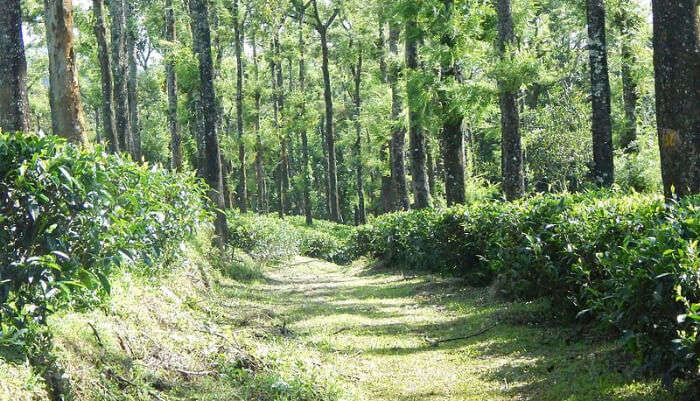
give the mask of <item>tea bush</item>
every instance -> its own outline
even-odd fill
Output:
[[[463,277],[472,284],[485,285],[495,280],[503,296],[515,299],[549,297],[558,308],[555,313],[564,317],[593,318],[602,325],[617,332],[626,339],[630,350],[638,356],[644,369],[664,373],[669,380],[675,377],[689,377],[698,373],[698,316],[700,296],[700,276],[698,272],[698,236],[700,232],[700,198],[688,198],[677,204],[666,205],[660,197],[622,194],[607,191],[572,195],[540,195],[524,201],[509,203],[493,202],[445,209],[404,212],[381,216],[372,224],[358,228],[352,240],[357,253],[369,253],[396,267],[443,272]]]
[[[0,133],[0,339],[26,348],[27,352],[42,352],[35,347],[45,347],[50,336],[44,329],[48,315],[64,307],[92,307],[110,292],[110,273],[119,266],[138,267],[145,273],[151,273],[174,257],[180,246],[198,227],[210,221],[210,213],[205,210],[202,201],[205,195],[204,185],[192,174],[174,174],[157,167],[143,166],[120,157],[103,153],[100,149],[80,149],[56,137],[17,133]]]
[[[232,246],[242,249],[258,260],[265,262],[279,262],[297,255],[302,255],[326,260],[341,264],[352,262],[353,258],[348,251],[348,239],[352,237],[355,228],[326,221],[315,221],[312,227],[306,226],[303,217],[293,216],[280,219],[273,215],[259,215],[230,212],[228,217],[229,227],[229,241]]]

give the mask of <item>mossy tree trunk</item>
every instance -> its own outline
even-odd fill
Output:
[[[0,51],[0,100],[0,129],[7,132],[25,131],[29,129],[29,118],[27,88],[27,68],[22,30],[22,22],[20,0],[3,0],[0,4]]]
[[[695,0],[653,0],[653,38],[657,121],[663,181],[665,195],[670,198],[675,195],[680,197],[700,193],[700,4]]]
[[[87,137],[78,81],[78,73],[75,59],[73,29],[73,11],[72,0],[45,0],[46,35],[49,61],[49,96],[53,133],[77,144],[87,144]]]

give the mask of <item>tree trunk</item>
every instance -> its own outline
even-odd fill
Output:
[[[445,32],[441,39],[441,44],[447,49],[441,58],[441,77],[442,83],[445,87],[439,92],[441,100],[443,120],[442,124],[441,147],[445,170],[444,174],[447,206],[465,203],[465,172],[464,137],[461,128],[463,118],[459,111],[459,107],[449,87],[458,84],[461,80],[461,73],[456,62],[456,57],[453,57],[456,50],[456,40],[450,25],[454,9],[454,0],[443,0],[444,9],[443,22]]]
[[[326,116],[325,121],[325,133],[328,156],[329,194],[331,220],[338,222],[342,222],[342,218],[340,211],[338,196],[338,184],[335,143],[334,130],[333,109],[332,92],[330,79],[327,38],[327,32],[324,28],[321,33],[322,61],[322,66],[324,86],[324,90],[325,112]]]
[[[141,160],[141,143],[138,110],[138,99],[137,66],[136,54],[137,26],[138,23],[135,16],[133,2],[127,2],[126,10],[127,18],[127,46],[128,68],[128,85],[127,83],[128,97],[129,115],[131,135],[131,153],[134,160]]]
[[[605,24],[605,0],[586,0],[587,10],[591,86],[592,104],[592,126],[593,148],[593,174],[598,184],[604,186],[611,186],[614,182],[614,169],[613,154],[612,131],[610,113],[610,88],[608,70]]]
[[[402,69],[399,61],[398,52],[399,27],[393,23],[390,25],[389,42],[389,49],[394,63],[391,67],[388,78],[391,91],[392,103],[392,120],[394,125],[390,145],[390,155],[391,173],[393,192],[395,199],[395,204],[392,210],[408,210],[410,206],[406,173],[405,148],[405,138],[406,134],[403,121],[401,119],[403,104],[398,80]]]
[[[353,97],[355,109],[353,118],[356,132],[355,154],[356,160],[356,187],[358,199],[357,212],[357,222],[361,224],[366,224],[366,215],[364,193],[363,183],[364,179],[363,174],[362,151],[362,130],[360,118],[361,116],[361,90],[363,59],[362,49],[358,44],[357,55],[357,64],[353,67],[354,83],[354,92]]]
[[[422,126],[422,119],[419,102],[419,95],[423,89],[414,75],[419,74],[418,53],[418,30],[416,16],[409,16],[406,22],[405,33],[406,88],[407,92],[409,144],[410,148],[411,168],[415,209],[421,209],[431,207],[431,199],[426,164],[426,149],[425,138]]]
[[[254,96],[254,120],[253,124],[256,135],[255,171],[257,188],[257,210],[259,214],[267,211],[267,198],[263,160],[263,149],[260,131],[260,121],[261,99],[261,95],[259,87],[259,72],[257,56],[257,48],[255,31],[253,28],[251,36],[251,44],[253,55],[253,59],[254,77],[256,82]]]
[[[119,153],[119,142],[116,136],[115,117],[113,108],[114,96],[113,98],[112,75],[109,48],[107,43],[106,34],[106,27],[103,12],[103,0],[93,0],[93,12],[95,19],[95,23],[94,30],[98,47],[98,59],[100,66],[102,99],[101,108],[104,136],[108,141],[109,152],[115,153]]]
[[[322,64],[322,68],[324,87],[325,119],[325,134],[327,151],[328,163],[329,199],[330,216],[331,220],[341,223],[342,217],[340,210],[338,195],[338,184],[333,115],[333,107],[332,92],[329,68],[329,58],[327,38],[328,29],[332,24],[340,11],[336,9],[331,17],[325,22],[321,21],[316,0],[312,0],[313,9],[316,22],[315,25],[316,30],[319,34],[321,42]]]
[[[181,134],[178,122],[178,111],[177,80],[175,68],[174,53],[174,48],[177,42],[174,12],[172,0],[166,0],[166,16],[166,39],[169,43],[170,48],[166,57],[165,63],[168,99],[168,120],[170,135],[170,146],[171,158],[170,163],[172,171],[182,171],[183,166],[182,155],[182,141]]]
[[[623,102],[625,118],[623,130],[621,134],[620,144],[620,148],[629,153],[637,153],[639,149],[637,142],[637,126],[636,107],[638,98],[637,89],[637,81],[633,74],[632,69],[637,62],[636,57],[631,47],[631,42],[634,32],[633,21],[627,9],[622,9],[616,20],[618,26],[620,31],[621,51],[621,76],[623,92]],[[621,7],[629,6],[628,2],[624,2]]]
[[[239,175],[239,206],[241,213],[247,213],[248,209],[247,175],[246,170],[246,150],[243,137],[244,133],[243,108],[243,74],[242,51],[242,39],[239,15],[239,0],[235,0],[233,8],[233,19],[234,29],[235,51],[237,76],[236,97],[236,114],[237,122],[236,126],[239,142],[239,162],[240,166]]]
[[[303,176],[303,198],[305,221],[308,226],[313,225],[312,206],[310,192],[311,183],[310,178],[312,173],[309,161],[309,157],[308,140],[306,127],[302,127],[300,133],[302,144],[302,158],[303,168],[301,169]],[[299,84],[300,92],[304,94],[306,87],[305,43],[303,30],[306,7],[298,3],[297,9],[299,26],[298,26],[299,76]],[[305,106],[305,102],[303,101],[301,115],[306,116]]]
[[[131,130],[128,97],[128,80],[127,43],[126,13],[125,0],[110,0],[109,6],[111,15],[112,65],[114,89],[114,106],[116,135],[119,139],[119,150],[131,153]]]
[[[7,132],[25,131],[29,129],[29,118],[27,84],[27,69],[22,30],[22,22],[20,0],[3,0],[0,5],[0,38],[4,38],[0,42],[0,100],[0,130]]]
[[[223,211],[224,206],[220,148],[216,130],[217,120],[217,108],[213,78],[213,64],[211,50],[211,44],[210,27],[208,19],[209,14],[207,0],[190,0],[190,8],[194,25],[194,48],[199,50],[198,55],[201,89],[201,100],[203,111],[202,115],[204,126],[203,136],[206,161],[204,174],[205,180],[210,186],[209,196],[214,206],[218,208],[216,212],[215,230],[219,247],[223,248],[227,230],[226,216]]]
[[[503,191],[506,199],[513,200],[522,197],[525,191],[524,178],[523,156],[519,126],[519,114],[517,104],[517,88],[509,88],[506,83],[499,81],[499,100],[501,113],[502,145],[502,163]],[[495,0],[498,17],[498,49],[502,58],[509,58],[513,56],[508,48],[514,44],[514,29],[511,12],[510,0]]]
[[[75,62],[73,31],[73,11],[72,0],[45,0],[47,42],[49,61],[49,74],[50,80],[49,93],[53,134],[63,137],[76,144],[87,144],[87,138],[79,87],[77,66]]]
[[[674,196],[682,197],[700,193],[700,9],[696,0],[653,0],[653,38],[657,121],[664,191],[667,198]]]
[[[291,208],[289,195],[290,183],[289,169],[288,150],[288,146],[289,142],[287,136],[283,131],[278,123],[280,143],[281,147],[280,174],[280,202],[282,215],[286,214]],[[279,30],[274,38],[274,52],[277,65],[275,70],[276,74],[275,78],[277,83],[277,108],[281,119],[284,112],[284,103],[285,101],[281,51],[279,35]]]

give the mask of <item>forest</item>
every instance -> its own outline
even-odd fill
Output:
[[[454,400],[687,401],[700,399],[700,2],[693,0],[1,0],[0,5],[0,401],[177,400],[343,401],[368,400]]]

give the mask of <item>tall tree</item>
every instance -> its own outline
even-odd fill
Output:
[[[415,209],[423,209],[431,206],[431,199],[427,171],[426,141],[422,126],[421,106],[419,100],[422,89],[416,75],[420,74],[419,66],[418,45],[420,33],[417,22],[417,4],[407,10],[405,29],[405,58],[407,83],[406,81],[408,113],[408,123],[409,141],[414,200]]]
[[[165,7],[166,35],[166,39],[169,43],[169,50],[165,60],[166,78],[166,82],[168,97],[168,120],[170,135],[170,150],[171,156],[170,161],[171,169],[175,171],[181,171],[183,166],[182,155],[182,142],[180,129],[178,121],[178,114],[177,107],[178,103],[177,90],[177,80],[175,68],[174,51],[177,42],[175,21],[173,4],[172,0],[166,0]]]
[[[599,185],[610,186],[614,183],[614,171],[612,131],[610,112],[611,108],[610,102],[610,88],[608,70],[605,19],[605,0],[586,0],[588,28],[591,89],[592,107],[593,167],[593,174]]]
[[[141,139],[139,122],[138,103],[138,84],[136,50],[138,31],[138,20],[134,9],[135,5],[134,1],[126,1],[126,7],[127,29],[127,43],[128,75],[127,90],[129,113],[129,119],[131,135],[130,139],[132,142],[130,147],[132,156],[135,160],[140,160],[141,156]]]
[[[325,133],[328,162],[330,216],[331,220],[338,222],[342,222],[338,197],[338,183],[334,129],[332,92],[329,67],[328,34],[328,30],[338,15],[340,9],[335,9],[329,18],[325,21],[322,20],[318,9],[317,0],[312,0],[313,14],[315,22],[314,26],[320,37],[322,58],[322,68],[324,87],[325,115]]]
[[[101,107],[104,135],[108,141],[109,150],[113,153],[119,153],[119,142],[116,136],[115,119],[113,104],[114,100],[112,82],[112,75],[109,50],[106,35],[106,28],[103,10],[103,0],[93,0],[93,12],[95,19],[94,33],[96,37],[98,52],[98,60],[100,65],[102,98]]]
[[[5,0],[0,5],[0,38],[4,38],[0,42],[0,99],[4,99],[0,103],[0,129],[7,132],[18,131],[25,131],[29,129],[29,121],[27,87],[27,67],[22,30],[22,24],[20,0]]]
[[[360,224],[366,224],[366,216],[364,192],[364,184],[362,153],[362,135],[361,114],[362,106],[361,91],[362,79],[363,57],[363,52],[362,43],[357,43],[357,58],[355,63],[350,66],[353,77],[354,86],[353,95],[354,108],[353,117],[353,122],[356,130],[355,147],[356,179],[356,188],[358,200],[357,209],[357,219]]]
[[[243,96],[243,69],[242,54],[243,40],[241,30],[241,23],[239,13],[239,0],[234,0],[233,6],[231,11],[233,19],[235,48],[236,68],[236,116],[237,122],[236,126],[239,142],[239,194],[238,192],[240,212],[246,213],[248,209],[248,192],[247,187],[246,152],[245,143],[243,137],[244,133]]]
[[[453,27],[454,0],[442,0],[441,31],[440,43],[444,49],[441,55],[441,77],[442,85],[439,92],[442,119],[441,142],[442,155],[445,169],[444,176],[445,180],[446,198],[448,205],[465,203],[465,161],[464,136],[461,128],[463,118],[460,111],[460,106],[454,98],[453,92],[454,88],[461,78],[461,72],[455,55],[456,47],[455,31]]]
[[[300,130],[300,135],[302,143],[302,167],[303,203],[306,225],[313,225],[312,206],[310,193],[311,187],[310,179],[311,175],[311,170],[309,158],[309,148],[307,130],[307,126],[302,126]],[[298,51],[299,57],[298,61],[299,83],[299,89],[300,93],[304,94],[306,89],[306,71],[304,29],[304,24],[307,10],[311,2],[304,3],[300,0],[293,0],[293,5],[295,9],[298,22]],[[305,102],[302,102],[301,107],[302,107],[301,114],[305,116]]]
[[[45,0],[45,14],[47,43],[49,60],[49,95],[53,133],[66,138],[71,142],[79,144],[87,144],[87,138],[78,82],[78,73],[75,59],[73,29],[73,11],[72,0]]]
[[[657,121],[664,189],[665,195],[670,198],[675,194],[680,197],[700,193],[700,10],[696,0],[653,0],[653,39]]]
[[[189,6],[194,29],[193,46],[197,51],[197,56],[199,63],[200,85],[200,95],[202,107],[204,154],[206,159],[203,173],[205,180],[210,186],[209,196],[216,209],[215,230],[217,237],[217,243],[222,249],[226,238],[227,228],[226,216],[223,211],[224,207],[222,170],[220,149],[217,133],[217,108],[214,84],[213,62],[212,58],[208,0],[190,0]]]
[[[400,29],[398,24],[391,22],[389,32],[389,49],[391,57],[391,66],[388,77],[391,94],[392,111],[391,115],[393,124],[392,135],[390,143],[390,158],[393,193],[395,200],[394,210],[409,210],[410,204],[406,174],[405,143],[405,139],[406,133],[404,124],[401,118],[403,106],[403,101],[399,84],[399,78],[402,68],[402,63],[398,49],[398,42],[400,33]]]
[[[637,121],[636,110],[638,98],[637,84],[637,80],[633,73],[633,69],[637,62],[637,58],[632,48],[631,42],[635,33],[635,29],[639,19],[631,9],[632,5],[628,0],[621,2],[620,8],[617,12],[615,18],[615,24],[619,29],[621,45],[620,44],[622,92],[624,113],[625,117],[624,126],[620,139],[620,147],[627,152],[634,152],[638,150],[637,139]]]
[[[519,115],[517,100],[517,88],[511,87],[504,79],[499,79],[499,99],[501,114],[501,122],[502,138],[501,142],[502,160],[503,191],[506,199],[511,200],[522,197],[525,191],[524,180],[523,154],[521,141]],[[501,58],[505,59],[514,57],[511,48],[514,44],[514,27],[512,17],[510,0],[494,0],[498,18],[498,48]]]
[[[131,152],[131,131],[128,98],[128,72],[127,47],[126,7],[123,0],[110,0],[109,4],[111,20],[112,69],[113,73],[115,123],[116,135],[119,139],[119,147],[121,151]]]
[[[252,49],[253,69],[255,84],[253,95],[254,99],[254,112],[253,127],[256,135],[255,154],[255,172],[257,188],[257,211],[260,213],[268,211],[267,200],[267,191],[265,177],[263,154],[264,150],[260,131],[261,123],[261,97],[262,97],[259,79],[259,72],[256,37],[256,28],[253,27],[251,33],[251,41],[250,45]]]

